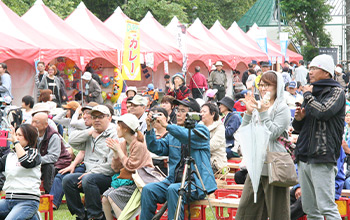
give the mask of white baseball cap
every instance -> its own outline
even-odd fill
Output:
[[[122,122],[126,124],[129,128],[135,132],[138,131],[138,127],[140,126],[138,119],[135,115],[128,113],[126,114],[125,114],[118,118],[118,122]]]
[[[104,105],[98,105],[94,107],[93,107],[91,111],[91,115],[92,114],[95,112],[99,112],[106,115],[111,116],[111,113],[108,107]]]
[[[331,74],[332,78],[334,75],[334,63],[333,59],[330,55],[322,54],[323,55],[319,55],[315,57],[314,57],[310,64],[310,68],[312,67],[316,67],[321,69]]]
[[[148,102],[148,100],[146,98],[139,95],[135,95],[132,100],[129,101],[129,102],[134,104],[136,105],[147,106]]]
[[[92,74],[89,72],[85,72],[82,77],[83,81],[84,80],[90,81],[92,78]]]

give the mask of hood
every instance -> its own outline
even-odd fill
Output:
[[[276,109],[278,105],[283,103],[285,104],[284,87],[285,86],[284,81],[282,76],[283,75],[274,71],[267,71],[269,72],[273,72],[277,77],[277,82],[276,95],[276,99],[273,105],[272,111],[273,113]],[[264,72],[263,74],[265,74]],[[262,97],[261,98],[262,100]]]

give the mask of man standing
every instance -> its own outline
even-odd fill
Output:
[[[3,97],[7,96],[11,97],[12,100],[12,92],[11,94],[12,86],[11,77],[9,73],[8,74],[7,65],[4,63],[0,63],[0,73],[1,79],[0,92],[0,96]]]
[[[208,83],[210,88],[215,89],[219,90],[218,91],[216,96],[217,100],[221,100],[224,96],[225,97],[227,85],[227,78],[224,70],[222,69],[223,65],[221,61],[217,61],[215,65],[216,66],[216,70],[212,72],[211,73],[208,79]]]
[[[294,76],[294,80],[301,83],[301,84],[303,87],[306,83],[307,85],[307,79],[306,79],[308,71],[305,67],[304,65],[304,61],[302,60],[300,60],[298,64],[298,66],[295,70]]]
[[[147,125],[146,140],[148,149],[155,154],[162,156],[169,156],[169,173],[167,178],[161,182],[147,184],[142,190],[141,201],[141,220],[150,220],[154,215],[157,207],[157,203],[161,203],[168,202],[168,219],[174,219],[175,211],[179,195],[178,191],[180,187],[184,166],[186,153],[188,150],[188,129],[184,127],[187,113],[190,112],[195,112],[199,113],[200,107],[198,103],[193,98],[185,98],[183,101],[175,100],[174,103],[178,105],[177,120],[177,125],[172,125],[167,123],[167,119],[163,114],[156,119],[169,133],[165,138],[157,139],[153,126],[154,122],[152,119],[152,111],[147,118]],[[210,136],[209,131],[206,126],[196,123],[195,128],[191,133],[191,155],[197,163],[198,169],[206,189],[210,193],[214,192],[217,188],[210,162],[210,149],[209,140]],[[204,199],[206,195],[202,190],[195,188],[193,184],[191,186],[191,196],[190,201]],[[191,178],[196,186],[201,186],[198,176],[192,174]],[[180,219],[184,219],[183,206],[182,206]],[[183,201],[187,202],[186,195],[183,196]]]
[[[134,115],[138,118],[139,122],[140,125],[139,130],[144,134],[147,128],[146,120],[147,116],[146,109],[148,102],[148,101],[146,98],[139,95],[135,95],[132,99],[133,100],[127,101],[131,104],[129,108],[129,113],[133,114]]]
[[[189,86],[189,88],[192,92],[192,95],[194,99],[198,98],[202,99],[204,93],[208,88],[206,79],[204,75],[200,73],[200,68],[201,67],[197,66],[195,68],[195,73],[191,78]]]
[[[69,138],[69,143],[74,149],[85,151],[84,160],[85,168],[86,168],[84,173],[71,173],[64,177],[62,182],[64,193],[65,193],[68,207],[72,215],[78,215],[77,219],[104,219],[100,195],[110,187],[112,178],[110,177],[115,173],[111,167],[111,163],[113,155],[113,151],[106,146],[106,139],[110,138],[114,139],[118,138],[115,126],[111,122],[111,115],[108,107],[102,105],[94,106],[91,112],[92,120],[92,128],[85,130],[72,132]],[[81,201],[80,192],[84,192],[85,196],[85,208]]]
[[[309,73],[311,85],[305,85],[303,89],[304,103],[296,109],[293,125],[295,131],[299,132],[299,137],[296,145],[295,156],[298,163],[299,175],[299,182],[301,186],[303,210],[307,215],[307,219],[323,219],[323,218],[340,220],[341,218],[334,200],[335,196],[335,176],[337,172],[336,162],[340,154],[340,148],[342,144],[342,136],[344,131],[345,109],[345,94],[339,83],[333,80],[334,72],[334,63],[331,56],[323,54],[315,57],[310,64],[310,71]]]
[[[254,70],[253,64],[251,63],[248,64],[248,68],[247,70],[243,72],[242,78],[242,82],[244,85],[245,86],[246,86],[246,82],[249,76],[248,72],[250,69]]]
[[[86,101],[89,102],[95,102],[99,104],[102,104],[103,102],[102,94],[102,90],[98,82],[93,79],[91,73],[86,71],[82,77],[83,81],[85,84],[85,90],[84,94],[86,97]]]
[[[40,89],[39,91],[38,87],[45,73],[48,73],[45,70],[45,63],[41,61],[37,63],[37,71],[38,71],[35,76],[35,83],[37,91],[37,98],[39,98],[40,94]]]
[[[32,119],[32,125],[38,129],[39,135],[37,143],[37,147],[39,150],[42,157],[42,163],[41,167],[42,177],[45,193],[47,194],[49,193],[55,176],[58,170],[65,168],[69,166],[71,162],[71,157],[64,144],[60,136],[57,131],[52,128],[48,124],[48,115],[43,112],[39,112],[34,115]]]

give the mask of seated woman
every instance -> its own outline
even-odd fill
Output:
[[[7,139],[12,142],[14,146],[14,151],[11,151],[8,155],[4,156],[0,159],[0,172],[4,172],[6,179],[3,189],[6,193],[6,199],[0,200],[0,219],[39,219],[36,215],[38,210],[40,201],[41,167],[41,157],[37,149],[35,148],[38,135],[38,132],[36,128],[29,124],[23,124],[15,131],[13,127],[10,132],[11,136]]]
[[[112,187],[103,193],[102,202],[104,213],[107,220],[113,220],[111,209],[113,209],[114,214],[118,217],[128,202],[133,193],[136,188],[136,184],[131,179],[131,173],[140,168],[146,166],[153,167],[151,156],[144,141],[144,137],[140,131],[138,131],[139,123],[137,117],[129,113],[128,113],[121,116],[118,120],[118,125],[117,129],[118,137],[125,139],[120,144],[118,140],[108,139],[106,142],[108,147],[112,149],[114,152],[112,163],[112,167],[117,174],[112,179]]]
[[[205,103],[201,109],[202,123],[207,126],[210,133],[210,152],[211,156],[210,160],[213,171],[215,173],[220,170],[227,165],[226,150],[225,128],[223,124],[219,119],[219,112],[218,108],[215,104],[211,103]]]

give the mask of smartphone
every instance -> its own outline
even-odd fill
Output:
[[[299,102],[295,102],[296,107],[301,107],[302,104]]]
[[[7,147],[7,141],[8,135],[8,131],[0,130],[0,147]]]

